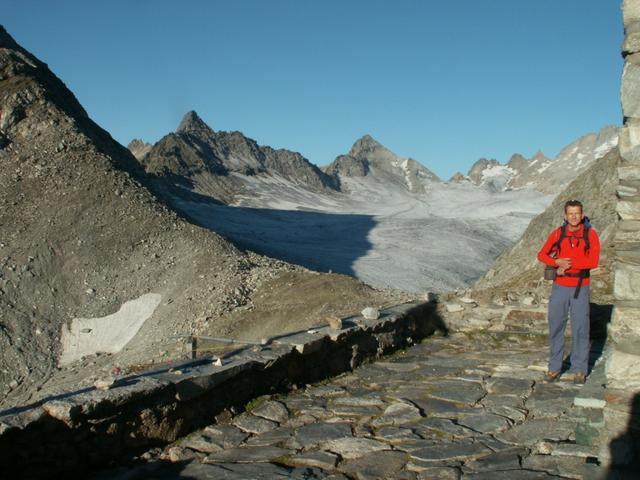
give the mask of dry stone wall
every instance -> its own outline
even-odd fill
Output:
[[[625,37],[622,47],[622,54],[625,60],[621,85],[621,97],[624,125],[621,130],[619,144],[621,163],[618,170],[617,209],[619,220],[615,240],[614,309],[609,332],[610,345],[606,367],[607,381],[606,405],[604,410],[605,430],[600,458],[614,464],[626,464],[639,461],[640,455],[640,0],[624,0],[622,6]]]

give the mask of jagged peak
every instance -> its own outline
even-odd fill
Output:
[[[213,131],[198,115],[193,109],[185,114],[180,123],[175,133],[199,132],[200,131]]]
[[[354,156],[361,152],[365,151],[369,151],[376,148],[385,148],[385,147],[368,134],[365,134],[356,141],[353,145],[349,152],[349,155]]]
[[[544,154],[542,150],[538,150],[532,158],[532,160],[549,160],[549,158]]]
[[[529,160],[527,159],[522,155],[518,153],[514,153],[509,160],[506,165],[511,168],[518,170],[521,168],[525,167],[529,164]]]
[[[143,147],[149,145],[151,145],[147,142],[145,142],[141,139],[139,138],[135,138],[130,141],[130,142],[127,147],[129,149],[137,147]]]

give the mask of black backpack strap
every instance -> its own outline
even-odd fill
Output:
[[[591,226],[587,218],[587,220],[584,225],[584,228],[583,239],[585,243],[585,252],[588,252],[590,248],[589,234]]]
[[[574,295],[574,299],[577,299],[582,286],[583,280],[585,278],[590,277],[590,271],[588,270],[581,270],[578,276],[578,283],[575,289]]]
[[[554,245],[554,246],[552,250],[555,250],[558,257],[560,254],[560,250],[562,241],[566,236],[567,222],[564,222],[560,228],[560,233],[558,239]]]

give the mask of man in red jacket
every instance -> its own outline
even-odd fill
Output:
[[[571,370],[574,374],[574,383],[583,384],[587,376],[590,345],[589,340],[589,270],[598,267],[600,252],[600,243],[598,235],[584,215],[582,203],[576,200],[571,200],[565,203],[564,212],[565,221],[563,225],[552,232],[537,256],[538,260],[551,267],[556,268],[556,276],[552,288],[548,308],[550,358],[545,381],[552,382],[559,378],[564,354],[564,335],[568,313],[571,319],[572,344],[571,355]]]

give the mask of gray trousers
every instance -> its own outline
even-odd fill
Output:
[[[575,373],[587,373],[590,347],[589,338],[589,286],[582,285],[578,298],[574,300],[575,287],[566,287],[553,283],[548,308],[549,338],[550,356],[548,370],[555,372],[561,371],[564,353],[564,334],[569,313],[571,320],[572,343],[571,356],[571,371]]]

